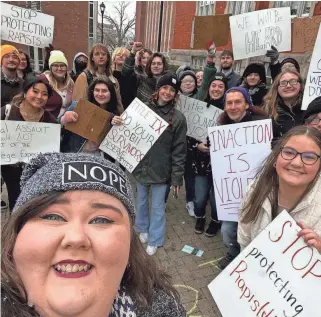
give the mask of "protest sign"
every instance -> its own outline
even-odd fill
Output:
[[[217,47],[226,45],[228,42],[229,34],[230,30],[229,19],[230,14],[223,15],[201,16],[195,16],[194,35],[194,40],[193,49],[200,49],[204,50],[208,41],[213,41]]]
[[[316,41],[315,40],[315,45],[310,64],[306,82],[302,104],[302,110],[306,110],[310,102],[321,95],[321,26],[319,26],[319,29]]]
[[[247,316],[252,317],[257,317],[312,316],[320,316],[321,272],[321,256],[315,248],[311,248],[306,245],[302,237],[298,237],[297,234],[300,228],[287,212],[283,211],[273,222],[269,224],[219,276],[208,285],[209,289],[223,317]]]
[[[213,180],[218,217],[219,220],[232,221],[238,221],[238,211],[240,203],[244,196],[247,186],[255,176],[256,169],[271,152],[271,142],[273,137],[272,126],[272,121],[269,119],[215,127],[208,129],[210,144],[210,151]]]
[[[123,124],[120,126],[113,126],[101,144],[99,149],[111,156],[126,168],[129,172],[133,172],[136,167],[150,149],[168,126],[169,124],[136,97],[133,101],[121,116],[123,120]]]
[[[179,99],[175,107],[182,112],[185,116],[187,121],[187,135],[196,139],[202,142],[206,142],[206,138],[208,134],[207,127],[212,127],[217,125],[217,120],[219,116],[223,111],[220,109],[214,106],[207,107],[207,103],[195,99],[180,95]]]
[[[321,21],[321,14],[316,16],[310,17],[301,18],[303,17],[298,17],[294,19],[292,30],[292,46],[291,53],[304,53],[309,51],[313,51],[313,50]]]
[[[43,48],[48,46],[53,42],[54,24],[54,16],[47,15],[33,10],[8,4],[1,2],[1,39],[30,46]]]
[[[32,122],[1,120],[1,164],[4,165],[14,164],[20,162],[28,163],[33,158],[41,153],[54,152],[60,152],[60,134],[61,128],[60,124],[38,123]]]
[[[111,128],[111,122],[112,114],[91,103],[87,100],[81,99],[77,104],[74,110],[78,115],[78,121],[74,123],[68,123],[64,128],[87,139],[95,142],[100,144],[108,132]]]
[[[230,23],[233,51],[235,60],[245,59],[251,57],[265,55],[267,50],[274,46],[278,49],[279,52],[291,50],[291,18],[290,7],[284,8],[276,8],[251,12],[230,17]]]

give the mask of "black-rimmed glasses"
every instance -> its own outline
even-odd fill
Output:
[[[290,147],[281,147],[281,155],[283,159],[288,160],[292,160],[298,155],[300,155],[301,159],[302,162],[306,165],[312,165],[316,163],[321,156],[313,152],[299,152],[294,149]]]

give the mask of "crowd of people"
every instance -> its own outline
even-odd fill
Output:
[[[151,257],[166,241],[166,205],[170,190],[176,198],[184,184],[186,192],[186,216],[195,217],[195,233],[212,237],[221,232],[228,253],[216,264],[223,271],[242,250],[282,211],[286,210],[302,228],[299,233],[307,244],[321,252],[321,96],[312,101],[306,110],[301,109],[304,87],[299,65],[295,59],[289,58],[279,61],[279,53],[274,46],[268,52],[273,83],[269,88],[264,65],[258,62],[250,63],[241,74],[235,73],[233,52],[225,49],[218,57],[214,45],[209,48],[203,70],[194,70],[185,64],[174,72],[169,70],[168,61],[162,53],[150,51],[137,41],[126,47],[116,48],[112,54],[105,45],[99,43],[94,45],[88,55],[82,52],[76,54],[70,67],[64,53],[51,47],[47,51],[45,70],[39,75],[32,70],[29,55],[10,45],[1,45],[1,120],[53,123],[61,125],[61,138],[60,153],[42,154],[27,164],[1,165],[1,175],[8,192],[10,216],[4,227],[2,237],[2,311],[5,316],[119,316],[120,312],[126,312],[125,316],[187,316],[178,294],[166,273],[158,269]],[[271,118],[273,126],[272,152],[262,164],[241,203],[238,222],[219,221],[214,194],[209,138],[205,143],[187,136],[187,122],[185,117],[175,106],[180,95],[206,102],[207,106],[224,110],[218,119],[218,125],[227,125]],[[136,96],[169,125],[132,173],[136,183],[136,200],[133,194],[128,173],[123,166],[99,149],[99,144],[65,129],[66,124],[79,121],[75,108],[79,99],[85,99],[112,114],[109,124],[122,125],[122,114]],[[84,181],[78,181],[85,168],[91,170]],[[206,228],[206,206],[210,202],[210,219]],[[106,178],[91,177],[98,168]],[[90,281],[79,278],[74,284],[67,277],[87,277]]]

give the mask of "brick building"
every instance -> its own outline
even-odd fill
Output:
[[[169,59],[171,64],[176,65],[188,64],[197,69],[201,69],[205,62],[206,51],[193,49],[193,25],[195,16],[200,16],[230,14],[235,15],[253,11],[277,7],[291,7],[291,11],[292,17],[321,15],[321,2],[303,1],[164,1],[162,27],[161,50]],[[161,5],[159,1],[137,1],[136,6],[136,40],[142,41],[145,47],[152,49],[153,51],[157,50],[160,10]],[[302,75],[306,75],[311,56],[311,52],[300,54],[289,53],[280,54],[281,59],[283,55],[295,57],[302,66]],[[237,61],[235,65],[236,70],[241,72],[253,60],[260,60],[265,63],[267,70],[269,60],[263,56]],[[226,46],[217,48],[218,52],[224,49],[231,49],[232,45],[230,37]]]
[[[56,49],[62,50],[66,55],[69,65],[69,69],[71,69],[74,55],[78,52],[88,53],[93,44],[96,40],[97,11],[98,1],[2,1],[20,7],[30,8],[55,17],[54,28],[53,47]],[[34,69],[37,71],[42,70],[45,54],[44,49],[24,45],[17,43],[1,41],[1,44],[11,44],[25,51],[30,55]]]

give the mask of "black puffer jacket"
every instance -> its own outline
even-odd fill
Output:
[[[267,93],[268,91],[265,84],[260,85],[262,86],[258,86],[253,89],[249,89],[249,94],[252,101],[252,104],[255,106],[262,106],[263,104],[263,99]]]

